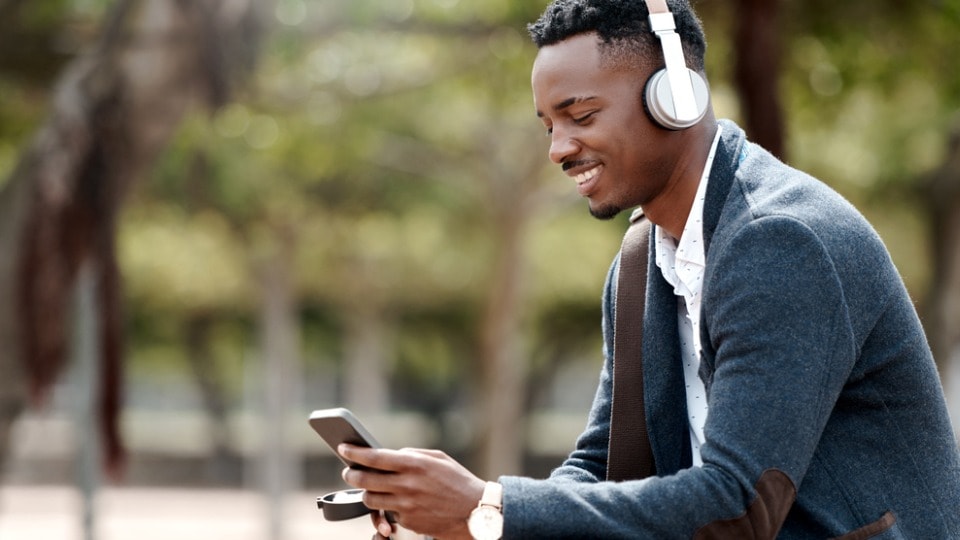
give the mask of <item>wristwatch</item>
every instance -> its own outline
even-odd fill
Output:
[[[468,520],[468,529],[474,540],[498,540],[502,537],[503,531],[502,496],[503,489],[502,485],[496,482],[487,482],[481,499],[476,509],[472,511]]]

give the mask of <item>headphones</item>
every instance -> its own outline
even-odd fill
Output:
[[[645,0],[648,10],[651,30],[660,40],[666,67],[653,74],[647,82],[644,92],[644,103],[649,114],[655,123],[668,130],[681,130],[691,127],[701,120],[706,112],[709,100],[709,94],[706,82],[701,75],[686,66],[680,38],[676,31],[675,19],[664,0]]]

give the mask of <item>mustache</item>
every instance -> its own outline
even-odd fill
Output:
[[[576,160],[574,161],[564,162],[562,165],[562,171],[568,171],[569,169],[590,163],[590,160]]]

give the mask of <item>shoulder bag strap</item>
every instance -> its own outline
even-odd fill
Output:
[[[638,209],[631,217],[631,225],[625,234],[621,249],[615,306],[613,386],[607,466],[607,480],[618,481],[644,478],[655,474],[654,462],[646,425],[642,362],[643,324],[646,290],[650,223]]]

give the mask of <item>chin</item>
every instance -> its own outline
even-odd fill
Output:
[[[611,205],[603,205],[595,206],[591,205],[589,209],[591,215],[595,218],[602,220],[610,220],[619,214],[622,210],[621,208]]]

